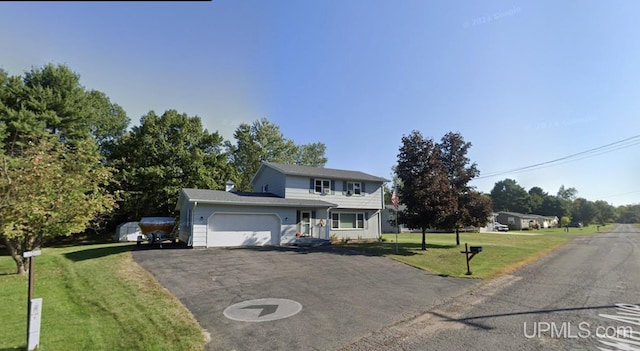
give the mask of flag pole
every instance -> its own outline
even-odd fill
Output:
[[[396,215],[395,221],[397,229],[396,228],[395,243],[396,254],[398,254],[398,235],[400,231],[399,216],[399,210],[398,205],[399,201],[396,190],[396,188],[394,185],[394,190],[391,199],[395,209]]]
[[[396,245],[396,254],[398,254],[398,235],[400,231],[399,216],[399,212],[397,208],[396,209],[396,224],[397,228],[396,233],[396,241],[395,239]]]

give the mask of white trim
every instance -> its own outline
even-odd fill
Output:
[[[330,179],[318,178],[314,178],[314,187],[313,189],[315,194],[331,194],[331,181]],[[317,183],[320,182],[322,183],[320,185],[321,191],[317,191],[318,186]],[[329,183],[328,184],[325,188],[325,182]]]
[[[313,222],[312,211],[300,211],[300,223],[299,221],[300,228],[300,232],[301,236],[304,235],[309,237],[313,237]],[[303,231],[304,225],[304,214],[308,214],[308,233],[305,234]]]
[[[365,218],[365,212],[337,211],[331,213],[331,222],[330,229],[333,230],[363,230],[367,229],[367,221]],[[340,220],[340,215],[343,214],[355,215],[357,217],[355,218],[356,222],[355,223],[356,227],[350,228],[341,228],[340,225],[341,221]],[[334,215],[338,215],[338,227],[334,227],[333,224],[333,217]],[[362,227],[358,227],[358,216],[361,215],[362,217]]]
[[[273,212],[241,212],[221,211],[215,211],[211,213],[207,219],[207,223],[208,225],[208,220],[212,215],[217,214],[223,214],[242,215],[272,215],[277,217],[281,224],[282,226],[282,219],[278,213]]]
[[[362,190],[362,182],[351,181],[347,181],[347,195],[354,195],[361,196],[363,195]],[[357,187],[357,191],[356,193],[356,189]]]
[[[205,235],[206,239],[206,247],[211,247],[209,241],[208,241],[210,233],[210,220],[216,215],[243,215],[266,216],[273,216],[277,218],[279,225],[277,236],[277,244],[272,242],[268,245],[280,246],[281,244],[283,232],[283,222],[282,218],[278,213],[268,212],[242,212],[220,211],[214,211],[207,217],[206,224],[206,231]]]

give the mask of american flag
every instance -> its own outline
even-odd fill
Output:
[[[396,193],[395,188],[394,190],[391,197],[391,201],[394,206],[395,210],[398,210],[399,199]]]

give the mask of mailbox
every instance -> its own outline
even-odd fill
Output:
[[[483,251],[483,247],[481,246],[470,246],[469,247],[467,243],[465,243],[465,251],[460,252],[466,255],[467,271],[466,275],[471,275],[470,267],[469,263],[472,258],[477,254]]]

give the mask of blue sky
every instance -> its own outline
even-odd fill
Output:
[[[126,110],[134,125],[150,109],[160,113],[169,108],[201,117],[207,129],[220,132],[229,141],[237,125],[265,117],[280,126],[284,135],[299,144],[321,142],[327,145],[328,168],[354,169],[389,178],[403,137],[417,129],[425,136],[439,139],[449,131],[459,132],[473,145],[469,155],[484,175],[552,160],[640,134],[640,23],[637,19],[640,3],[632,1],[535,2],[491,1],[476,2],[411,0],[237,1],[224,0],[209,2],[106,2],[88,3],[0,2],[0,67],[14,75],[50,62],[63,63],[81,75],[83,86],[102,91]],[[534,171],[502,174],[472,182],[480,191],[489,192],[497,181],[511,177],[527,189],[537,185],[554,195],[561,185],[576,187],[579,195],[591,200],[603,199],[615,205],[640,203],[640,145],[632,144],[620,150]]]

